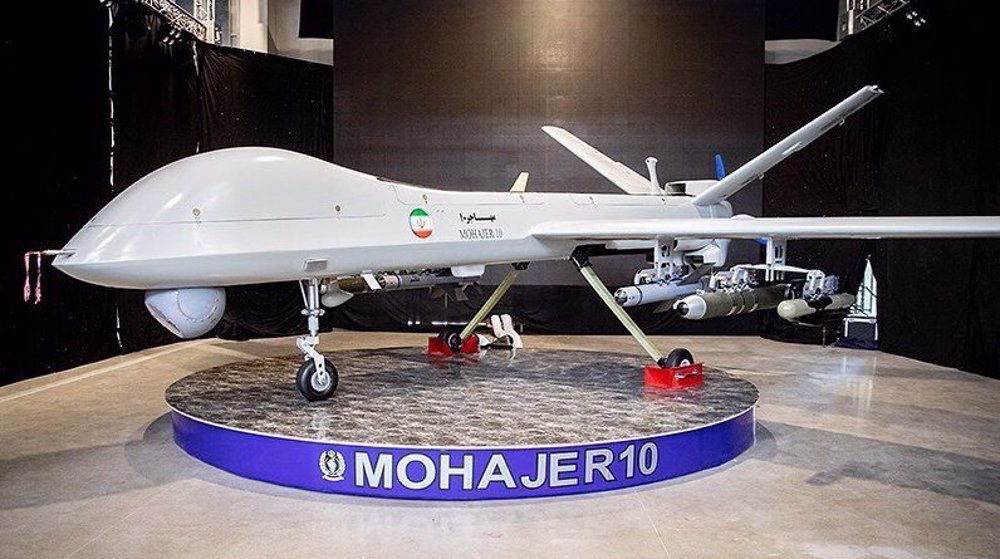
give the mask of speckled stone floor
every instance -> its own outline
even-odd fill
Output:
[[[704,426],[738,415],[756,404],[759,393],[751,383],[714,368],[706,369],[704,386],[674,391],[643,386],[643,368],[648,359],[621,353],[528,349],[518,351],[490,350],[475,357],[429,358],[421,348],[408,348],[344,351],[327,354],[339,371],[339,387],[331,400],[309,403],[294,389],[294,375],[302,359],[296,355],[239,362],[195,373],[173,384],[165,392],[169,406],[192,417],[231,428],[281,436],[328,441],[421,446],[528,446],[630,439]]]
[[[320,494],[239,478],[194,459],[174,444],[164,390],[177,381],[202,370],[294,354],[293,338],[245,341],[195,340],[123,356],[0,388],[0,558],[48,558],[171,557],[220,559],[258,557],[469,558],[724,558],[763,557],[831,559],[1000,558],[1000,381],[879,352],[785,344],[753,337],[653,336],[660,349],[684,346],[704,361],[758,387],[757,444],[735,460],[715,469],[663,483],[594,495],[508,502],[420,503]],[[527,336],[524,343],[531,349],[609,352],[644,360],[642,351],[628,335],[616,336]],[[322,335],[321,348],[334,354],[359,350],[426,346],[427,335],[338,331]]]

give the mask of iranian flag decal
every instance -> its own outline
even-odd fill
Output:
[[[427,238],[433,233],[433,220],[425,210],[418,208],[410,212],[409,220],[410,228],[415,235],[420,238]]]

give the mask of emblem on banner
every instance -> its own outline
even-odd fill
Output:
[[[340,481],[344,479],[344,473],[346,469],[346,462],[342,454],[333,450],[327,450],[320,455],[319,464],[323,479],[329,481]]]

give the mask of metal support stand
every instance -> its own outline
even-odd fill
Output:
[[[315,348],[319,342],[319,318],[325,314],[320,304],[320,280],[316,278],[300,280],[300,289],[305,307],[302,311],[303,315],[307,316],[309,335],[297,338],[296,345],[303,353],[306,359],[312,359],[316,367],[315,383],[319,385],[326,385],[330,380],[326,367],[326,359]]]
[[[521,271],[527,268],[528,263],[514,263],[512,268],[483,305],[461,331],[460,338],[463,341],[471,335],[477,327],[493,309],[513,284]]]
[[[652,343],[640,328],[617,302],[592,268],[589,258],[584,251],[576,251],[572,257],[572,261],[578,268],[581,274],[605,304],[654,361],[657,365],[664,366],[665,359],[663,355]]]

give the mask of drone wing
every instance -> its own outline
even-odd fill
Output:
[[[699,238],[757,239],[763,237],[790,239],[856,238],[865,239],[896,238],[953,238],[1000,237],[1000,216],[940,216],[936,217],[883,217],[755,218],[749,217],[715,218],[645,219],[598,221],[562,221],[541,223],[530,232],[534,237],[542,239],[568,239],[584,241],[623,240],[646,240],[660,237],[674,239]]]

